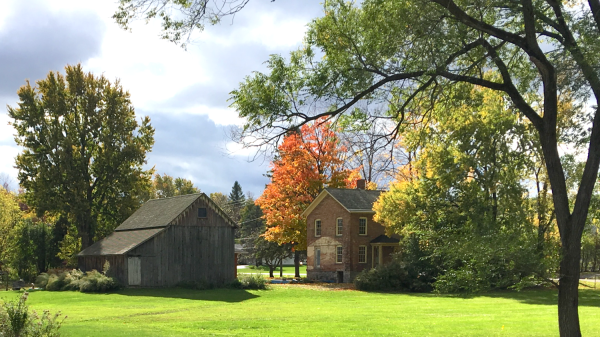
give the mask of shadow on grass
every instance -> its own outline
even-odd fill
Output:
[[[236,303],[260,297],[245,290],[224,288],[205,290],[198,290],[179,288],[137,288],[139,289],[128,288],[113,293],[116,294],[125,296],[148,297],[174,298],[191,300],[210,301],[219,301],[221,302]]]
[[[541,305],[550,305],[555,306],[558,302],[558,291],[555,289],[530,289],[520,291],[512,290],[488,292],[489,293],[461,294],[445,294],[423,293],[416,293],[402,292],[401,294],[419,297],[431,297],[454,298],[470,299],[480,297],[499,298],[516,300],[524,304]],[[579,289],[579,306],[600,307],[600,291],[591,289]]]

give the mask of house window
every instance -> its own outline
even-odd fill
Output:
[[[336,263],[342,263],[343,261],[343,250],[342,246],[337,246],[336,249]]]
[[[321,220],[319,219],[317,220],[315,220],[315,237],[320,237],[321,235]]]
[[[198,208],[198,218],[207,218],[207,209],[205,208]]]
[[[359,246],[358,249],[358,262],[361,263],[365,263],[367,262],[366,255],[367,251],[367,247],[365,246]]]
[[[338,218],[337,221],[336,232],[336,236],[340,236],[342,235],[343,227],[343,220],[342,218]]]
[[[359,221],[359,235],[367,235],[367,218],[360,218]]]
[[[314,267],[316,268],[320,268],[320,252],[321,254],[320,248],[315,248],[314,263]]]

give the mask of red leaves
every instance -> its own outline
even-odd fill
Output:
[[[256,202],[262,209],[267,226],[267,230],[264,235],[267,240],[283,243],[296,243],[296,249],[304,250],[306,246],[306,223],[301,214],[325,187],[346,188],[353,187],[359,177],[358,169],[350,170],[343,167],[344,162],[343,157],[346,151],[345,147],[341,145],[335,133],[330,127],[330,123],[321,119],[310,125],[304,125],[299,132],[287,135],[278,149],[278,157],[271,163],[272,173],[271,183],[266,188],[262,195]]]

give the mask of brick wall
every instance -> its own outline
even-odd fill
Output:
[[[350,213],[329,194],[322,200],[307,217],[307,277],[311,279],[330,280],[337,280],[337,272],[344,272],[344,282],[350,282],[361,270],[371,268],[372,251],[369,242],[378,236],[385,233],[383,226],[373,221],[373,213]],[[358,250],[361,245],[366,246],[367,256],[366,263],[358,263]],[[367,219],[367,235],[359,235],[359,220],[362,216]],[[343,263],[336,263],[336,246],[343,246]],[[314,254],[317,247],[321,250],[320,268],[315,267],[315,261]],[[317,219],[321,219],[321,237],[315,237],[315,223]],[[343,219],[343,226],[342,235],[336,235],[337,218]],[[384,254],[390,254],[384,248]]]

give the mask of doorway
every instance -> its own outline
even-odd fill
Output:
[[[137,285],[137,286],[141,285],[141,261],[140,257],[129,257],[128,260],[128,285],[133,286]]]
[[[337,271],[337,283],[344,283],[344,272],[342,271]]]

